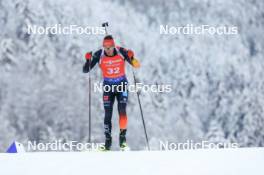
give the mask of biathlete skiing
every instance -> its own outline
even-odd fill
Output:
[[[102,71],[103,81],[103,87],[107,86],[107,88],[103,88],[103,101],[105,113],[104,118],[104,125],[105,143],[101,150],[106,151],[111,150],[112,140],[111,132],[112,128],[112,121],[113,106],[116,98],[118,104],[119,122],[120,131],[119,136],[119,145],[121,150],[124,150],[129,147],[127,146],[126,137],[128,118],[126,111],[126,108],[128,100],[128,92],[127,88],[128,81],[126,77],[125,68],[125,62],[127,62],[135,68],[139,68],[140,64],[138,60],[134,57],[134,53],[132,50],[121,47],[115,45],[115,41],[111,35],[106,35],[103,40],[103,45],[102,49],[97,50],[93,55],[92,52],[85,53],[85,57],[86,61],[83,67],[83,72],[88,73],[97,63]],[[122,86],[121,91],[119,90]]]

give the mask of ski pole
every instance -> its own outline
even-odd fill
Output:
[[[105,29],[106,35],[108,35],[107,29],[108,25],[108,22],[106,22],[102,24],[102,27],[106,28]]]
[[[145,137],[147,145],[148,151],[150,151],[149,141],[147,133],[147,131],[144,118],[142,106],[141,104],[139,92],[137,90],[137,97],[140,110],[141,116],[142,121],[144,129]],[[136,79],[135,74],[133,69],[132,67],[132,71],[134,80],[135,87],[136,85]]]
[[[89,89],[88,94],[89,92],[88,96],[89,106],[89,115],[88,113],[89,117],[88,115],[89,121],[89,125],[88,123],[89,127],[88,142],[91,143],[91,129],[92,131],[91,124],[91,77],[90,72],[91,74],[90,70],[91,72],[91,60],[89,60],[89,73],[88,78],[89,86],[88,84]],[[106,26],[107,28],[108,26],[108,22],[106,22],[102,24],[102,27],[106,28],[105,29],[106,34],[108,34]]]
[[[89,60],[89,73],[88,77],[89,81],[88,79],[89,85],[89,89],[88,94],[89,92],[89,98],[88,96],[89,100],[89,131],[88,142],[91,143],[91,77],[90,72],[91,74],[90,70],[91,72],[91,60]]]

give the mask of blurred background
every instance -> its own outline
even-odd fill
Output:
[[[85,61],[84,54],[88,51],[95,51],[101,47],[103,35],[28,35],[27,30],[28,25],[50,26],[55,24],[70,25],[100,26],[103,22],[108,21],[110,25],[110,31],[119,45],[134,50],[137,58],[141,61],[142,66],[136,73],[138,81],[147,84],[172,84],[172,93],[140,93],[147,129],[152,149],[159,149],[159,141],[182,142],[189,140],[197,141],[206,140],[213,142],[237,143],[242,147],[259,147],[264,146],[264,58],[264,1],[248,0],[175,0],[161,1],[157,0],[133,1],[109,0],[42,0],[38,1],[28,0],[0,0],[0,151],[4,151],[15,140],[25,144],[29,140],[35,140],[39,142],[51,142],[55,140],[87,142],[88,138],[88,74],[82,74],[82,67]],[[205,24],[214,26],[219,25],[238,26],[238,35],[160,35],[160,25],[184,26],[188,24],[201,25]],[[129,123],[128,128],[128,143],[133,150],[144,149],[145,145],[144,133],[136,94],[130,93],[127,110]],[[101,93],[92,93],[92,141],[97,142],[104,142],[103,125],[104,114]],[[116,105],[113,117],[113,132],[114,146],[117,146],[119,129]],[[97,65],[91,73],[93,83],[102,81],[101,73]],[[128,80],[133,83],[131,68],[127,66]]]

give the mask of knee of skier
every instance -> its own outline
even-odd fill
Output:
[[[119,102],[118,105],[118,110],[120,117],[123,113],[123,115],[126,115],[126,103],[123,103]]]
[[[111,117],[109,116],[105,116],[104,121],[104,125],[111,125]]]

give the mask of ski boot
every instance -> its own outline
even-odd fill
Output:
[[[110,151],[112,143],[112,138],[110,137],[108,138],[106,138],[105,143],[104,145],[100,147],[100,151]]]
[[[120,149],[121,151],[125,151],[129,150],[129,148],[126,142],[126,129],[121,129],[120,132],[119,139],[119,143]]]

